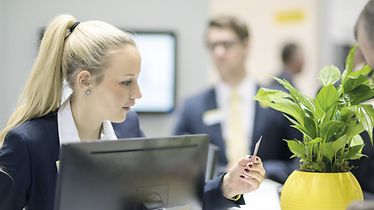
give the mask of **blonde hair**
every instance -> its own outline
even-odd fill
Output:
[[[38,55],[32,68],[31,73],[23,90],[18,101],[17,107],[10,117],[5,128],[0,133],[0,143],[3,143],[5,137],[10,130],[28,120],[40,117],[57,110],[61,102],[62,87],[64,78],[73,88],[73,78],[76,73],[83,69],[100,78],[104,66],[106,58],[117,50],[127,45],[135,46],[134,41],[124,32],[109,24],[99,21],[89,21],[80,23],[76,25],[77,20],[73,16],[67,15],[61,15],[54,18],[47,28],[43,37]],[[75,24],[76,28],[70,32],[70,28]]]

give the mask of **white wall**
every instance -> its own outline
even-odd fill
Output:
[[[151,0],[138,0],[134,1],[126,0],[86,0],[82,1],[70,0],[57,0],[51,1],[43,0],[0,0],[1,4],[0,17],[1,25],[0,52],[2,77],[0,79],[1,89],[0,96],[1,100],[0,119],[0,128],[4,127],[6,120],[15,104],[18,96],[24,85],[37,51],[37,44],[39,29],[47,24],[53,16],[63,13],[72,14],[82,21],[96,19],[106,21],[116,26],[145,29],[175,30],[178,36],[178,71],[177,94],[178,98],[182,98],[204,87],[207,79],[206,72],[201,70],[206,66],[206,56],[203,50],[203,32],[208,14],[208,0]],[[148,136],[164,136],[170,134],[172,121],[169,115],[141,116],[141,125]]]
[[[4,56],[5,56],[4,46],[5,34],[4,35],[5,27],[5,19],[1,17],[5,14],[6,9],[5,8],[5,3],[2,1],[0,1],[0,66],[1,78],[3,78],[4,79],[0,79],[0,92],[1,96],[0,101],[0,118],[3,118],[3,111],[5,108],[4,103],[4,99],[6,99],[1,97],[5,97],[5,84],[4,86],[5,78],[7,73],[5,65],[6,65],[5,62]]]
[[[344,57],[347,55],[342,55],[336,51],[336,46],[344,44],[355,44],[356,42],[354,38],[354,26],[359,15],[368,0],[320,0],[321,3],[320,8],[321,12],[320,27],[320,44],[321,42],[320,59],[321,65],[326,65],[338,62],[338,57],[342,56]]]

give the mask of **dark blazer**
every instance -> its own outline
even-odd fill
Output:
[[[374,148],[370,141],[370,139],[367,133],[363,132],[361,135],[364,141],[365,145],[362,151],[362,154],[367,155],[367,157],[363,157],[358,160],[352,161],[352,163],[354,167],[351,171],[355,176],[359,182],[364,192],[364,196],[366,200],[367,199],[374,200],[374,183],[373,179],[374,175]]]
[[[0,175],[0,210],[22,210],[25,206],[27,210],[52,210],[54,198],[56,177],[57,173],[56,162],[59,158],[60,144],[58,134],[57,117],[57,113],[54,112],[40,118],[30,120],[12,129],[5,138],[4,143],[0,150],[0,164],[13,180],[9,183],[9,177],[5,175]],[[224,198],[220,190],[221,182],[222,177],[218,177],[214,180],[208,183],[207,182],[204,203],[211,209],[225,208],[231,206],[236,206],[237,204]],[[132,138],[141,137],[144,135],[139,127],[138,117],[135,112],[129,112],[124,123],[113,123],[113,127],[118,138]]]
[[[291,171],[290,167],[292,162],[289,162],[291,155],[286,143],[281,139],[289,139],[298,138],[299,136],[298,132],[294,129],[290,128],[290,124],[281,113],[269,108],[262,108],[258,103],[254,101],[255,105],[255,115],[253,133],[252,138],[255,143],[262,135],[262,142],[258,154],[264,162],[264,166],[269,177],[278,181],[283,182]],[[227,160],[225,152],[225,142],[222,135],[221,125],[218,123],[210,125],[206,125],[203,120],[204,113],[208,111],[217,109],[216,95],[214,87],[207,90],[197,95],[188,98],[177,112],[177,120],[174,132],[175,135],[189,134],[208,134],[211,142],[212,143],[219,147],[219,164],[224,167],[227,163]],[[254,146],[254,142],[249,149],[248,147],[248,154],[252,153]],[[283,174],[287,173],[281,177],[278,177],[278,174]],[[273,164],[275,160],[277,164]]]

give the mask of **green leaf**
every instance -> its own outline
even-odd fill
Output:
[[[343,159],[344,158],[348,160],[355,160],[360,158],[364,155],[360,154],[362,153],[362,148],[363,150],[364,145],[357,145],[352,147],[343,155]]]
[[[321,119],[322,117],[328,110],[331,106],[336,106],[338,103],[339,97],[337,89],[334,86],[330,84],[326,86],[324,86],[318,93],[315,102],[316,109],[316,113],[318,118]]]
[[[288,146],[290,150],[294,155],[295,156],[300,158],[304,158],[305,156],[305,149],[304,144],[299,141],[295,140],[286,140]]]
[[[290,94],[294,101],[295,101],[302,104],[308,111],[313,112],[314,112],[314,105],[312,101],[306,96],[305,96],[290,84],[287,80],[283,80],[276,77],[273,78],[291,93]],[[303,108],[302,105],[301,108]]]
[[[335,152],[333,147],[331,143],[322,143],[318,146],[320,146],[320,150],[321,154],[325,157],[326,157],[331,163],[335,155]]]
[[[364,76],[368,76],[369,72],[370,74],[372,70],[372,68],[368,65],[367,64],[363,66],[360,70],[354,71],[348,75],[351,78],[357,78],[362,75]]]
[[[332,85],[337,82],[340,78],[341,75],[339,70],[336,66],[330,65],[323,68],[322,69],[319,74],[319,78],[323,85],[324,86],[326,86],[332,84]]]
[[[345,86],[345,83],[347,79],[347,76],[349,76],[353,70],[354,63],[354,59],[357,46],[353,46],[350,50],[350,51],[346,59],[345,64],[346,62],[346,67],[342,75],[342,85]]]
[[[311,135],[307,129],[303,126],[302,126],[299,124],[294,124],[296,125],[292,125],[290,126],[300,131],[302,134],[311,139],[314,139],[309,135]]]
[[[318,137],[312,140],[313,141],[308,142],[308,145],[312,146],[318,143],[322,142],[322,138]]]
[[[273,90],[264,88],[260,88],[257,93],[254,99],[258,101],[262,104],[266,106],[268,106],[274,109],[287,114],[291,116],[298,122],[303,125],[303,112],[298,105],[289,99],[290,95],[279,90]]]
[[[336,137],[335,135],[341,131],[345,126],[345,123],[341,121],[333,120],[331,120],[326,122],[321,125],[320,134],[321,137],[327,141],[325,142],[329,142],[332,140],[336,140],[334,139],[330,139]]]
[[[338,139],[334,141],[331,144],[335,155],[340,149],[344,148],[345,145],[347,145],[349,140],[346,135],[341,136],[339,139]]]
[[[359,134],[366,130],[365,129],[361,124],[356,122],[356,120],[352,120],[352,121],[347,123],[347,127],[346,132],[347,138],[352,139],[354,139],[355,136],[360,136],[357,134]]]
[[[369,89],[371,88],[366,85],[361,85],[350,92],[346,94],[349,98],[351,102],[352,105],[355,105],[366,101],[374,97],[374,89]]]
[[[350,146],[363,145],[364,145],[364,141],[360,135],[355,135],[352,139],[350,145]]]
[[[346,81],[343,86],[344,92],[347,93],[351,92],[352,91],[358,87],[362,85],[366,85],[369,84],[369,79],[368,77],[364,75],[360,75],[359,77],[353,78],[349,76],[348,77]]]
[[[315,139],[317,136],[317,132],[316,125],[314,121],[311,117],[306,117],[305,115],[304,120],[304,126],[305,130],[308,134],[309,137],[313,139]]]
[[[360,124],[361,124],[368,134],[372,143],[373,143],[373,132],[372,134],[374,123],[374,109],[372,105],[368,104],[364,104],[360,105],[356,105],[351,107],[351,109],[355,114]]]

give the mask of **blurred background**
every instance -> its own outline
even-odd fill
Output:
[[[69,0],[60,1],[52,0],[35,0],[31,1],[23,0],[0,0],[0,102],[0,128],[4,127],[7,119],[15,106],[18,97],[25,83],[36,55],[41,31],[55,15],[66,13],[73,15],[82,21],[98,19],[108,22],[120,28],[127,29],[137,29],[145,31],[163,31],[174,32],[176,39],[176,47],[175,80],[171,92],[175,91],[175,105],[180,104],[184,98],[212,84],[217,78],[205,46],[205,29],[208,18],[214,15],[223,14],[235,15],[247,21],[251,32],[250,49],[247,66],[251,76],[264,85],[268,84],[272,76],[279,74],[282,66],[280,56],[281,47],[286,43],[293,42],[300,44],[304,52],[305,64],[303,71],[295,80],[295,85],[307,95],[313,96],[319,86],[317,79],[319,69],[325,65],[334,64],[343,70],[345,57],[351,45],[355,44],[353,33],[354,25],[359,13],[368,0],[213,0],[138,0],[134,1],[126,0],[108,0],[104,1],[94,0],[83,0],[79,1]],[[157,113],[140,113],[140,123],[147,136],[152,137],[170,135],[173,127],[173,111]],[[163,78],[157,78],[161,85]],[[142,98],[148,98],[144,93]],[[156,66],[153,71],[158,71]]]

